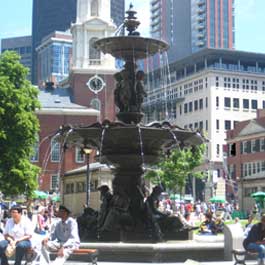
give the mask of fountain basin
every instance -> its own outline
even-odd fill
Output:
[[[154,123],[148,126],[141,125],[127,124],[120,122],[112,122],[106,121],[101,124],[97,123],[87,126],[77,126],[71,127],[71,131],[67,137],[67,145],[75,145],[84,148],[84,147],[98,149],[100,153],[99,157],[102,162],[106,163],[110,162],[116,166],[115,161],[123,161],[123,167],[128,159],[133,159],[139,163],[152,164],[158,161],[161,150],[165,150],[180,146],[195,146],[203,143],[203,137],[197,132],[189,131],[173,126],[168,123],[161,124],[157,123]]]
[[[134,58],[134,60],[141,59],[151,56],[159,52],[162,52],[168,49],[169,45],[165,42],[157,39],[146,38],[138,36],[133,35],[131,36],[118,36],[105,38],[97,40],[94,45],[95,48],[102,51],[104,54],[108,53],[115,57],[115,58],[122,59]]]

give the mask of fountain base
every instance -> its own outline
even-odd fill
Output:
[[[143,113],[137,112],[121,112],[116,115],[119,120],[125,123],[130,124],[136,124],[140,123],[144,115]]]

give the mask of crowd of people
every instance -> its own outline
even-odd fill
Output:
[[[63,265],[74,249],[79,248],[80,240],[78,230],[78,225],[75,219],[70,216],[70,210],[61,204],[57,209],[53,203],[46,204],[40,204],[33,207],[28,207],[28,211],[24,211],[22,207],[13,203],[10,210],[2,211],[1,217],[2,225],[0,236],[0,255],[1,265],[8,265],[8,257],[15,253],[15,265],[20,265],[23,257],[27,252],[28,249],[34,249],[31,253],[31,259],[42,259],[41,264],[52,264],[47,253],[53,251],[57,253],[57,257],[54,264]],[[146,203],[151,213],[151,220],[156,220],[159,226],[161,217],[176,216],[182,223],[184,228],[190,230],[198,230],[200,235],[215,235],[223,232],[225,220],[230,220],[236,224],[241,225],[238,217],[233,220],[231,216],[234,210],[238,210],[238,206],[234,204],[224,203],[207,203],[199,201],[195,203],[187,202],[186,203],[165,198],[160,200],[161,189],[154,188],[152,193],[146,198]],[[265,259],[265,215],[262,215],[261,222],[257,224],[253,224],[255,213],[248,216],[248,220],[244,228],[244,247],[249,250],[254,250],[259,252],[260,265],[264,265]],[[109,191],[105,186],[99,187],[102,203],[98,218],[98,223],[101,229],[106,226],[105,221],[107,218],[104,214],[108,205],[110,196]],[[35,208],[34,220],[32,214]]]
[[[71,211],[67,207],[60,205],[58,209],[54,211],[52,216],[52,210],[49,211],[49,207],[39,206],[37,210],[37,220],[35,225],[19,205],[13,205],[9,211],[10,215],[6,220],[0,235],[0,260],[1,265],[8,265],[8,258],[15,255],[15,265],[20,265],[25,255],[27,260],[36,261],[43,265],[48,264],[53,264],[60,265],[64,264],[72,252],[79,247],[80,242],[77,223],[75,219],[70,216]],[[56,258],[52,263],[50,260],[49,252],[53,252],[56,253]]]

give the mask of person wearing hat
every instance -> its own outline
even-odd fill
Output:
[[[61,205],[59,208],[58,216],[61,220],[55,225],[55,229],[51,234],[50,238],[45,238],[43,241],[43,246],[42,253],[45,257],[48,263],[49,264],[53,264],[60,265],[64,264],[69,257],[73,250],[79,248],[80,242],[78,231],[78,226],[76,220],[69,216],[71,212],[66,206]],[[53,252],[57,252],[57,256],[54,262],[50,263],[49,256],[47,251]]]

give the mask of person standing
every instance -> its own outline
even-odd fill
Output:
[[[46,258],[49,264],[63,265],[69,257],[72,252],[76,249],[78,249],[80,244],[80,240],[78,232],[78,226],[76,220],[71,217],[70,216],[71,211],[62,204],[59,208],[58,216],[61,220],[56,223],[54,231],[51,234],[50,239],[46,238],[42,241],[43,245],[42,253]],[[47,251],[53,252],[57,252],[57,256],[54,262],[50,263],[49,256]]]
[[[264,265],[265,263],[265,219],[265,215],[264,213],[261,217],[261,221],[258,223],[254,225],[253,225],[247,236],[244,240],[243,243],[244,248],[247,250],[253,250],[258,252],[258,264],[260,265]]]
[[[8,261],[5,253],[6,247],[7,249],[8,244],[12,244],[16,248],[15,257],[15,261],[14,265],[21,265],[21,261],[27,250],[27,249],[31,247],[31,243],[30,240],[33,234],[33,226],[31,222],[28,217],[22,214],[22,209],[19,205],[15,205],[10,209],[11,214],[11,218],[8,219],[5,226],[3,234],[4,236],[4,240],[0,241],[0,253],[1,265],[8,265]]]

